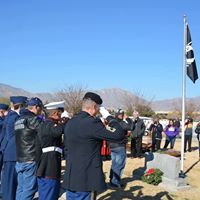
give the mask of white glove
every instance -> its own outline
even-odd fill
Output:
[[[70,118],[70,116],[68,112],[66,111],[65,111],[61,114],[61,118],[65,117],[66,118]]]
[[[111,114],[102,106],[101,105],[99,111],[104,119],[105,119]]]

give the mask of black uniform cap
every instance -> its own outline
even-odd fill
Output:
[[[43,104],[41,100],[37,97],[34,97],[30,99],[27,103],[28,106],[36,106],[43,107]]]
[[[116,113],[116,117],[117,116],[121,114],[124,114],[124,110],[120,109],[118,109]]]
[[[88,92],[84,95],[83,100],[86,99],[90,99],[95,102],[95,103],[100,105],[100,104],[104,103],[103,102],[101,98],[98,94],[92,92]]]

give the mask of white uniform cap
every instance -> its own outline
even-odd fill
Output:
[[[52,102],[45,105],[43,106],[48,110],[62,108],[64,109],[64,105],[65,101],[61,101],[57,102]]]
[[[68,112],[66,111],[65,111],[61,114],[61,118],[65,117],[66,118],[70,118],[70,116]]]

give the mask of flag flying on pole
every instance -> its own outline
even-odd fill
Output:
[[[187,23],[187,30],[186,28],[187,33],[186,42],[186,58],[187,70],[187,74],[191,80],[192,80],[194,84],[195,82],[198,78],[198,74],[196,64],[193,50],[191,37],[188,25]]]

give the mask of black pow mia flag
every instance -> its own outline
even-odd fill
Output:
[[[186,31],[187,31],[186,34],[187,35],[186,40],[186,58],[187,70],[187,74],[189,78],[193,81],[194,84],[195,82],[198,78],[198,74],[196,64],[193,50],[191,37],[188,25],[187,23],[186,28],[187,28]]]

